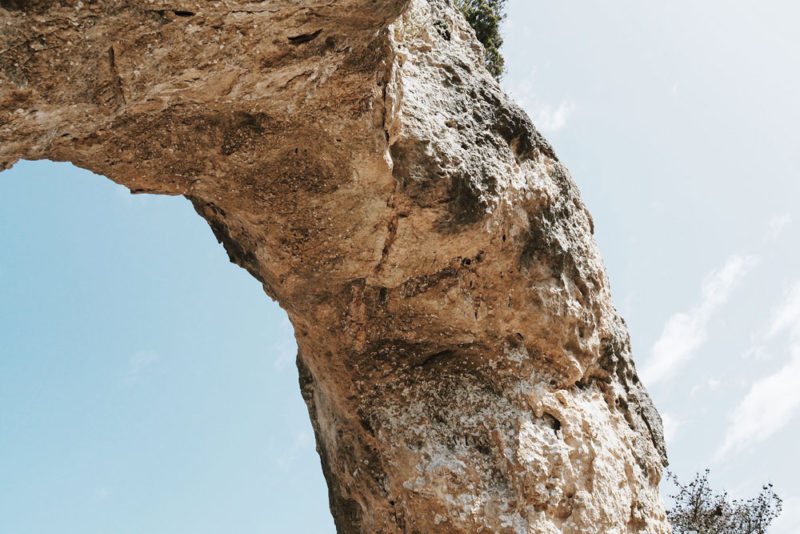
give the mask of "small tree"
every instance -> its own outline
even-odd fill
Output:
[[[701,474],[696,474],[694,479],[687,485],[682,485],[674,474],[668,473],[668,477],[678,489],[677,493],[671,496],[675,502],[673,508],[666,512],[675,534],[765,534],[769,525],[782,511],[782,499],[774,492],[772,484],[764,485],[758,496],[747,500],[730,500],[727,492],[717,493],[710,488],[708,481],[709,470],[707,469]]]
[[[504,59],[499,50],[503,43],[503,40],[499,33],[501,21],[506,17],[504,12],[506,0],[456,0],[456,4],[475,31],[478,39],[483,45],[486,51],[485,60],[487,68],[494,77],[499,79],[504,71]]]

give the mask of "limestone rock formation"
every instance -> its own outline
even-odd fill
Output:
[[[482,51],[470,28],[449,0],[201,0],[0,0],[0,170],[22,158],[70,161],[139,192],[187,196],[235,261],[255,276],[287,312],[296,331],[301,388],[313,422],[337,528],[342,533],[437,533],[442,532],[587,533],[670,532],[657,489],[665,456],[660,419],[635,373],[625,326],[612,305],[607,278],[592,237],[593,222],[564,166],[524,113],[505,96],[483,66]]]

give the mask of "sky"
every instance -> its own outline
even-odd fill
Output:
[[[800,4],[791,1],[689,0],[644,3],[640,0],[548,2],[510,0],[504,47],[508,68],[503,87],[527,110],[569,168],[593,216],[598,244],[607,266],[616,306],[629,325],[637,367],[664,419],[671,470],[685,481],[708,466],[712,485],[741,498],[753,496],[770,480],[784,500],[784,513],[770,532],[784,534],[800,533],[800,415],[800,132],[800,32],[796,31]]]
[[[334,532],[325,485],[306,408],[300,396],[294,363],[296,348],[286,314],[264,294],[259,282],[230,262],[209,228],[184,198],[136,195],[102,177],[63,163],[23,162],[0,176],[0,296],[0,532],[11,534],[271,533]]]
[[[712,484],[742,498],[753,495],[769,480],[786,502],[773,534],[800,532],[800,414],[800,133],[800,34],[796,30],[800,4],[791,1],[689,0],[644,3],[640,0],[548,2],[509,0],[503,51],[508,65],[502,86],[527,110],[570,169],[594,218],[597,242],[605,260],[617,308],[629,325],[637,367],[665,421],[671,469],[684,480],[708,466]],[[124,187],[64,163],[21,162],[0,177],[0,373],[0,530],[14,534],[183,532],[334,533],[312,431],[298,388],[293,337],[286,316],[245,271],[229,263],[224,251],[185,198],[130,195]]]

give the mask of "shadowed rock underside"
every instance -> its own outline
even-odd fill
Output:
[[[248,270],[287,312],[296,330],[301,389],[312,419],[336,525],[341,533],[489,532],[546,533],[670,532],[657,489],[665,456],[661,422],[634,370],[626,327],[612,305],[607,278],[592,237],[593,223],[569,174],[523,112],[506,97],[483,66],[483,52],[460,13],[447,0],[269,0],[259,3],[224,1],[0,0],[0,170],[22,159],[67,160],[142,193],[185,195],[211,227],[233,261]]]

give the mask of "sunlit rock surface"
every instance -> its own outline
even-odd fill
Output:
[[[592,237],[593,223],[568,173],[523,112],[506,97],[483,67],[482,51],[469,26],[446,0],[301,0],[170,2],[155,1],[0,0],[0,170],[23,158],[71,161],[139,192],[186,195],[209,224],[234,261],[253,274],[288,313],[296,332],[301,389],[311,414],[337,528],[344,533],[450,532],[581,533],[669,532],[657,487],[665,458],[660,418],[635,374],[625,326],[612,305],[606,274]]]

